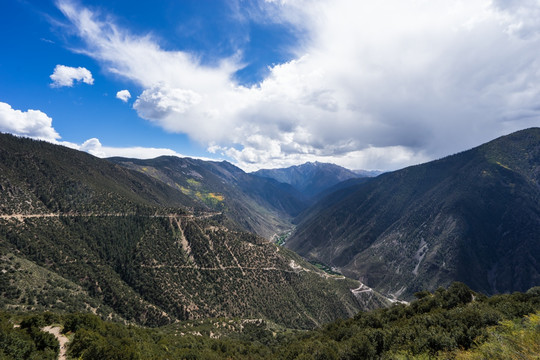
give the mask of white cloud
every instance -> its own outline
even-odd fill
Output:
[[[63,65],[56,65],[53,74],[49,75],[52,81],[51,86],[54,87],[64,87],[62,86],[71,87],[74,85],[74,81],[81,82],[91,85],[95,82],[90,71],[83,67],[71,67]]]
[[[294,0],[261,2],[261,6],[271,7],[267,14],[274,21],[299,28],[307,35],[295,51],[296,60],[271,67],[269,75],[257,85],[250,87],[241,86],[233,80],[241,59],[229,58],[212,67],[200,64],[196,56],[185,52],[164,50],[152,36],[135,36],[109,19],[103,20],[89,10],[63,0],[58,5],[86,43],[85,53],[101,62],[108,71],[132,81],[145,89],[133,106],[140,116],[150,120],[169,131],[185,133],[216,151],[233,157],[241,167],[284,165],[310,160],[333,161],[354,168],[391,169],[460,151],[502,134],[539,123],[540,113],[537,103],[540,96],[540,56],[537,51],[540,46],[540,5],[537,1],[435,0],[391,0],[369,1],[343,0]]]
[[[137,110],[138,115],[143,118],[149,120],[161,120],[166,118],[172,114],[182,114],[201,101],[201,96],[194,91],[175,88],[171,88],[164,84],[161,84],[144,91],[135,102],[133,108]]]
[[[173,156],[184,157],[184,155],[178,153],[173,150],[165,148],[130,147],[117,147],[103,146],[98,138],[92,138],[87,140],[76,149],[87,152],[94,156],[103,158],[110,157],[123,157],[145,159],[149,159],[164,155]]]
[[[52,126],[52,119],[43,112],[38,110],[31,110],[23,111],[14,109],[8,104],[0,101],[0,131],[17,135],[54,142],[61,137],[59,135]]]
[[[131,97],[131,95],[129,91],[127,90],[121,90],[117,92],[116,97],[116,98],[122,100],[120,101],[127,102]]]

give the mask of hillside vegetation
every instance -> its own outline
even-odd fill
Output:
[[[273,179],[263,178],[245,172],[239,168],[225,161],[220,162],[164,156],[155,159],[146,160],[119,158],[113,158],[109,160],[122,166],[148,175],[165,183],[175,189],[179,190],[193,201],[214,211],[223,212],[244,230],[252,232],[269,239],[275,234],[288,230],[291,226],[291,219],[308,206],[304,195],[290,185],[281,183]]]
[[[182,320],[215,317],[260,318],[293,328],[311,328],[337,318],[351,316],[360,309],[377,307],[386,304],[385,299],[375,294],[355,295],[351,290],[359,287],[359,282],[339,276],[330,276],[288,250],[280,248],[255,235],[243,231],[224,214],[200,207],[191,197],[156,179],[80,152],[42,142],[0,134],[0,205],[0,256],[2,263],[0,298],[4,309],[67,312],[81,311],[92,312],[102,317],[149,326],[159,326]]]
[[[433,293],[423,292],[417,294],[418,299],[407,305],[399,304],[387,309],[359,313],[352,319],[336,321],[313,331],[293,332],[264,321],[246,321],[230,319],[209,319],[203,322],[184,322],[156,329],[147,329],[103,321],[94,315],[82,314],[57,315],[49,313],[30,315],[12,315],[4,313],[0,318],[0,338],[7,340],[0,342],[0,354],[11,359],[41,358],[54,358],[55,341],[38,329],[52,323],[60,324],[71,340],[67,353],[73,358],[89,360],[98,359],[325,359],[487,359],[535,359],[538,354],[540,315],[540,290],[536,288],[524,293],[487,297],[471,291],[464,284],[454,283],[447,290],[439,289]],[[21,328],[13,328],[14,321],[20,323]]]
[[[150,207],[163,206],[197,206],[192,200],[180,192],[162,183],[141,174],[102,160],[82,152],[44,142],[22,138],[0,133],[0,214],[15,214],[19,213],[38,214],[56,212],[98,212],[103,213],[122,212],[126,213],[136,211],[142,206]]]
[[[464,359],[517,357],[527,359],[537,356],[540,309],[540,288],[526,289],[540,283],[540,129],[528,129],[445,159],[379,176],[367,181],[353,180],[335,185],[334,191],[299,217],[298,229],[284,243],[310,258],[311,264],[295,253],[244,230],[286,228],[300,203],[289,186],[247,174],[227,163],[210,163],[170,158],[153,159],[152,169],[138,163],[120,165],[56,145],[0,134],[0,359],[56,359],[59,341],[43,327],[61,329],[69,339],[68,356],[74,359],[316,359]],[[376,289],[416,301],[408,303],[391,302]],[[280,225],[273,221],[281,214],[289,217]],[[276,216],[265,223],[268,211]],[[356,280],[340,275],[335,268]],[[481,294],[505,293],[489,297]]]

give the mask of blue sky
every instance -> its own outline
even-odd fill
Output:
[[[382,0],[377,2],[342,0],[135,1],[9,0],[0,4],[0,131],[44,139],[102,156],[152,157],[167,154],[229,160],[247,170],[286,166],[311,161],[333,162],[351,168],[391,170],[444,156],[476,145],[512,131],[539,125],[540,65],[540,5],[535,0],[513,1]],[[118,91],[131,96],[119,100]]]
[[[54,1],[22,1],[14,0],[3,4],[0,14],[1,46],[6,50],[0,61],[0,100],[19,110],[39,109],[53,119],[53,126],[63,140],[80,144],[90,138],[97,138],[105,144],[120,147],[144,147],[167,148],[188,156],[201,156],[231,159],[221,154],[211,154],[206,151],[206,145],[192,140],[186,134],[168,132],[138,117],[129,104],[121,103],[115,96],[118,91],[126,89],[135,95],[143,90],[138,84],[109,73],[101,67],[98,61],[79,53],[85,44],[74,34],[69,22]],[[240,50],[250,61],[234,75],[239,83],[250,84],[257,82],[267,73],[269,65],[290,60],[291,56],[287,49],[289,45],[295,42],[295,35],[288,27],[256,23],[246,19],[239,19],[234,6],[228,1],[161,1],[155,2],[117,1],[98,2],[92,1],[74,3],[115,19],[118,23],[136,34],[153,34],[164,48],[174,50],[179,49],[195,54],[203,64],[214,64],[224,57],[234,56]],[[94,81],[92,87],[79,82],[70,87],[53,88],[49,77],[57,64],[75,67],[83,67],[91,71]]]

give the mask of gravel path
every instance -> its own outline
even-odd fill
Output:
[[[49,333],[55,336],[55,337],[58,341],[60,345],[60,349],[59,353],[58,360],[66,360],[67,358],[66,356],[67,344],[69,340],[65,335],[61,334],[61,328],[59,327],[47,326],[41,329],[41,330],[45,332]]]

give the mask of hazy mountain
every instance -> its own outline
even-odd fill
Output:
[[[216,211],[222,211],[244,229],[268,238],[291,227],[290,220],[308,206],[304,195],[288,184],[284,184],[272,179],[262,178],[245,172],[239,168],[225,161],[221,162],[206,161],[194,159],[163,156],[155,159],[146,160],[115,158],[109,160],[126,167],[149,175],[163,182],[189,196],[193,201],[198,202]]]
[[[383,171],[375,170],[365,170],[359,169],[361,170],[352,170],[353,172],[359,176],[364,177],[375,177],[383,173]]]
[[[2,275],[0,279],[0,302],[4,308],[24,310],[84,311],[152,326],[169,323],[177,320],[207,317],[253,317],[267,319],[286,326],[306,328],[341,317],[350,316],[363,307],[379,306],[385,301],[375,293],[368,294],[350,291],[360,286],[359,282],[326,274],[288,250],[280,248],[255,235],[237,230],[224,215],[216,215],[202,211],[188,212],[182,204],[191,207],[196,206],[191,197],[153,178],[81,152],[47,143],[0,134],[0,257],[2,261]]]
[[[453,280],[462,281],[476,290],[489,294],[525,290],[540,283],[540,128],[533,128],[502,137],[473,149],[432,162],[381,175],[361,184],[353,184],[327,196],[303,214],[296,231],[287,242],[287,246],[305,256],[339,268],[348,276],[361,279],[368,285],[384,292],[407,297],[416,291],[447,285]]]
[[[310,198],[340,182],[353,178],[362,177],[353,171],[337,165],[328,163],[310,162],[301,165],[293,166],[287,168],[271,169],[262,169],[252,173],[261,177],[274,179],[282,183],[290,184],[306,196]]]

